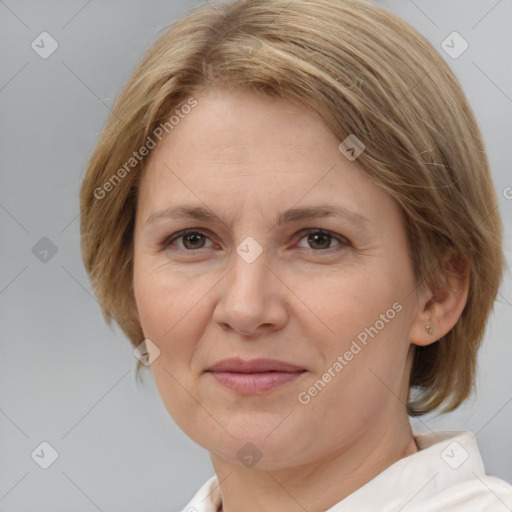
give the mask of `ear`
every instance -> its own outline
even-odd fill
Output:
[[[469,286],[469,262],[461,256],[455,257],[451,254],[442,265],[438,272],[436,286],[432,287],[425,285],[420,288],[417,293],[418,301],[418,312],[411,331],[411,343],[420,346],[425,346],[435,342],[449,332],[459,320],[467,301]]]

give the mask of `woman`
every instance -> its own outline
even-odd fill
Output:
[[[139,368],[149,365],[166,409],[186,434],[210,452],[215,472],[186,507],[187,511],[451,511],[512,509],[512,486],[484,472],[475,437],[470,433],[413,434],[408,418],[436,410],[453,411],[470,395],[473,386],[477,353],[502,275],[501,222],[480,132],[460,85],[441,57],[424,38],[393,14],[357,0],[238,1],[201,7],[173,25],[155,42],[122,91],[90,161],[81,191],[82,255],[107,320],[116,319],[134,346]]]

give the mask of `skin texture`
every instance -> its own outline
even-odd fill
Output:
[[[151,366],[157,388],[170,415],[188,436],[209,451],[221,486],[224,511],[325,511],[397,460],[417,451],[405,408],[414,345],[430,344],[450,330],[460,316],[467,296],[467,282],[452,280],[435,290],[415,284],[400,207],[388,193],[368,180],[356,161],[349,161],[338,149],[339,141],[315,112],[280,99],[270,99],[246,92],[215,89],[194,96],[199,103],[152,152],[139,192],[134,237],[134,293],[143,332],[161,351]],[[240,394],[221,385],[205,370],[218,361],[229,357],[280,359],[307,370],[299,378],[269,392],[254,395]],[[348,350],[361,332],[374,325],[396,302],[402,307],[356,355],[305,405],[298,400],[299,393],[306,391]],[[284,209],[324,204],[343,206],[368,218],[361,223],[335,216],[301,220],[277,226],[274,219]],[[150,215],[180,203],[208,208],[224,221],[167,218],[146,224]],[[251,264],[241,258],[235,249],[250,235],[264,251]],[[256,448],[244,448],[261,460],[248,468],[236,454],[250,441]],[[162,249],[165,239],[183,229],[199,230],[195,238],[180,237]],[[322,239],[300,231],[307,228],[331,232]],[[424,324],[431,324],[434,332],[428,336]]]

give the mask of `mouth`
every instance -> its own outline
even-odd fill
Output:
[[[267,392],[299,378],[307,371],[305,369],[293,364],[282,361],[267,359],[256,359],[247,361],[237,358],[220,361],[206,370],[206,373],[211,375],[218,383],[234,391],[245,394],[255,394]]]

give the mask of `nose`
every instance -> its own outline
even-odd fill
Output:
[[[214,321],[225,331],[232,331],[247,337],[255,337],[281,329],[286,323],[288,318],[287,297],[290,293],[275,271],[269,267],[266,257],[262,254],[254,261],[250,263],[235,253],[233,266],[221,283],[221,295],[216,305],[213,316]]]

